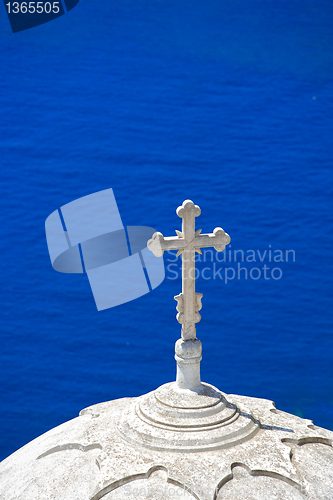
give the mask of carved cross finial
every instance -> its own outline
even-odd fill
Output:
[[[215,228],[213,233],[201,234],[201,229],[195,231],[195,218],[200,215],[201,209],[190,200],[186,200],[176,211],[177,215],[182,219],[182,232],[176,230],[176,236],[166,237],[157,231],[147,243],[149,249],[158,257],[162,257],[164,252],[170,250],[178,250],[177,255],[182,254],[182,292],[174,297],[177,302],[177,321],[182,324],[181,337],[176,343],[176,351],[175,358],[177,362],[177,373],[176,386],[181,390],[185,389],[196,390],[202,388],[200,379],[201,343],[196,337],[195,323],[199,322],[201,318],[199,312],[202,307],[201,301],[203,294],[195,292],[195,252],[201,253],[201,247],[213,247],[218,251],[223,251],[225,247],[230,241],[229,235],[220,227]]]
[[[196,335],[195,323],[199,322],[201,318],[199,311],[202,307],[201,302],[202,294],[195,293],[195,252],[202,253],[200,248],[207,247],[213,247],[218,251],[223,251],[225,247],[230,241],[230,237],[222,228],[218,227],[214,229],[213,233],[205,234],[201,234],[201,229],[195,231],[195,218],[201,214],[201,209],[190,200],[185,200],[181,206],[177,208],[176,214],[182,219],[182,232],[176,230],[177,236],[171,237],[165,237],[159,232],[154,233],[153,237],[148,242],[148,247],[157,257],[161,257],[165,251],[172,250],[178,250],[177,255],[182,254],[182,293],[176,296],[177,304],[177,319],[182,325],[182,337],[184,340],[195,339]]]

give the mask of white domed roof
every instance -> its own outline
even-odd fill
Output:
[[[333,498],[333,432],[313,426],[311,421],[276,410],[273,403],[267,400],[224,394],[211,386],[203,384],[206,392],[214,392],[214,397],[220,396],[218,402],[207,401],[210,396],[201,396],[194,391],[184,390],[184,398],[192,399],[192,407],[182,408],[167,405],[160,400],[161,393],[177,391],[175,382],[138,398],[126,398],[95,405],[82,411],[80,416],[53,429],[20,449],[0,464],[0,499],[5,500],[119,500],[163,499],[232,500],[236,499],[259,500],[277,499],[299,500],[307,498],[327,500]]]

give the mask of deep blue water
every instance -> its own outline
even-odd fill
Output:
[[[198,225],[206,233],[220,225],[231,235],[231,249],[267,251],[265,262],[246,263],[246,267],[280,267],[282,279],[243,279],[230,280],[197,278],[197,291],[204,293],[202,319],[196,331],[203,344],[202,378],[225,392],[273,399],[278,408],[313,420],[316,424],[333,430],[332,235],[333,3],[329,0],[254,0],[214,1],[82,0],[70,13],[39,27],[13,34],[4,8],[0,9],[0,80],[1,248],[0,459],[45,431],[75,416],[85,406],[119,397],[139,395],[175,378],[174,343],[180,335],[173,296],[180,292],[181,283],[169,269],[162,285],[146,296],[113,309],[97,312],[86,277],[56,273],[51,267],[44,234],[44,221],[53,210],[79,197],[110,187],[114,190],[124,225],[149,225],[169,236],[181,226],[174,210],[188,197],[201,206],[202,212]],[[269,262],[268,250],[295,250],[295,262]],[[215,263],[198,263],[198,268],[209,267],[237,267],[237,263]]]

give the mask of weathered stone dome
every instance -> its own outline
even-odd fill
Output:
[[[164,385],[156,391],[137,398],[126,398],[95,405],[81,411],[80,416],[55,428],[26,445],[0,464],[0,499],[5,500],[125,500],[168,499],[227,500],[242,499],[253,500],[284,499],[293,500],[310,499],[331,500],[333,496],[333,432],[314,426],[311,422],[275,409],[274,403],[267,400],[224,394],[211,386],[203,384],[202,394],[183,389],[183,396],[194,403],[181,406],[181,394],[173,383]],[[163,396],[168,393],[175,397],[175,404],[163,402]]]

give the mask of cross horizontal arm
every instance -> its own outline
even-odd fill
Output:
[[[195,248],[214,247],[216,251],[223,251],[226,245],[230,243],[230,236],[221,228],[216,228],[213,233],[201,234],[194,239],[191,243]]]
[[[184,249],[187,244],[186,240],[181,237],[176,236],[172,237],[165,237],[159,232],[155,232],[152,237],[147,243],[149,250],[151,250],[156,257],[159,257],[163,256],[164,251]]]
[[[161,247],[164,251],[173,250],[179,250],[184,249],[187,245],[187,243],[185,239],[177,237],[164,237],[162,242],[161,240]]]
[[[186,248],[193,248],[214,247],[216,251],[223,251],[225,247],[230,241],[230,237],[223,229],[218,227],[219,228],[214,229],[213,233],[203,234],[197,235],[193,240],[189,242],[182,237],[177,236],[171,237],[164,237],[161,232],[156,232],[148,242],[148,248],[153,252],[156,257],[161,257],[165,251],[176,250],[182,250]]]

